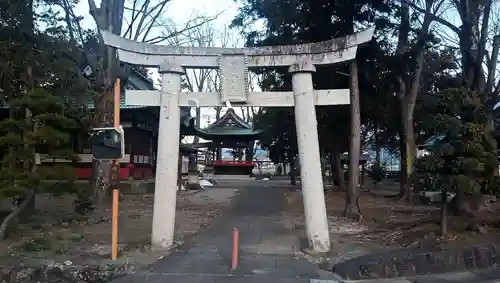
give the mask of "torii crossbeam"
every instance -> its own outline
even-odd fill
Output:
[[[105,44],[116,48],[120,60],[127,63],[149,67],[159,67],[159,71],[162,76],[162,88],[158,91],[131,90],[126,92],[126,103],[132,105],[160,106],[159,127],[152,241],[154,246],[167,247],[173,244],[177,183],[180,125],[180,106],[223,106],[226,101],[243,106],[257,106],[272,107],[285,106],[294,107],[297,132],[306,228],[310,249],[315,252],[327,252],[330,248],[330,243],[321,171],[315,105],[328,105],[349,104],[350,93],[348,89],[326,90],[313,90],[312,73],[316,71],[314,65],[327,65],[355,59],[358,45],[371,40],[375,29],[370,28],[359,33],[344,37],[321,42],[296,45],[272,46],[245,48],[187,47],[154,45],[137,42],[122,38],[106,31],[101,31]],[[288,66],[292,76],[293,92],[248,92],[247,69],[254,67],[281,67]],[[181,92],[181,78],[185,68],[207,68],[218,69],[220,77],[220,92]]]

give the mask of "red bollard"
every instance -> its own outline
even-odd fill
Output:
[[[239,254],[239,230],[235,228],[233,228],[232,236],[233,240],[232,251],[232,259],[231,270],[235,270],[238,266]]]

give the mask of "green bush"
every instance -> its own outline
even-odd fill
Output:
[[[481,192],[484,194],[493,195],[498,196],[500,191],[500,177],[498,176],[493,176],[492,178],[485,182],[483,188]]]
[[[481,192],[497,192],[500,184],[499,180],[493,177],[492,173],[496,165],[496,150],[491,144],[492,133],[487,126],[488,119],[483,106],[476,93],[463,89],[447,89],[439,94],[438,101],[435,105],[434,112],[429,113],[429,121],[424,121],[423,125],[427,125],[426,131],[440,137],[431,147],[427,148],[430,154],[417,159],[415,163],[415,170],[412,177],[412,181],[416,188],[423,190],[444,191],[459,193],[465,196],[476,195]]]
[[[378,183],[387,178],[388,176],[388,172],[387,165],[384,163],[375,163],[370,169],[369,173],[369,177],[376,183]]]

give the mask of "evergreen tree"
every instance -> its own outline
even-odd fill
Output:
[[[7,197],[19,197],[23,200],[5,221],[0,229],[0,237],[5,237],[11,219],[15,218],[18,214],[24,211],[28,212],[34,203],[34,197],[41,180],[62,180],[71,181],[75,179],[74,169],[71,165],[55,165],[55,159],[77,160],[72,148],[71,132],[76,125],[74,121],[64,116],[64,110],[61,103],[57,98],[45,90],[41,89],[35,89],[22,96],[9,100],[10,117],[0,123],[0,130],[2,135],[0,139],[0,148],[3,154],[0,164],[0,196]],[[39,166],[41,156],[48,156],[54,160],[53,166]]]
[[[34,198],[41,180],[49,179],[56,180],[75,180],[74,167],[65,165],[41,166],[39,156],[50,156],[51,160],[59,159],[76,160],[72,148],[72,133],[78,125],[70,117],[82,116],[74,111],[76,107],[68,108],[69,102],[78,101],[78,96],[88,91],[88,85],[83,78],[76,62],[80,61],[78,43],[68,40],[67,31],[54,7],[59,3],[44,0],[22,1],[10,1],[0,0],[0,58],[0,78],[1,110],[8,118],[0,121],[0,197],[8,197],[15,196],[20,198],[19,205],[3,222],[0,228],[0,238],[5,238],[9,225],[21,214],[28,214],[34,203]]]
[[[465,214],[472,216],[471,209],[464,200],[478,195],[496,183],[494,177],[491,173],[496,163],[497,153],[495,148],[490,146],[493,135],[486,126],[488,119],[484,107],[477,93],[466,89],[448,89],[441,92],[436,103],[427,109],[435,111],[429,113],[429,117],[425,124],[428,125],[428,132],[434,134],[437,140],[430,149],[430,154],[417,160],[415,175],[413,176],[415,184],[423,189],[441,191],[442,197],[442,233],[446,234],[447,193],[451,192],[457,194],[449,208],[455,214]]]

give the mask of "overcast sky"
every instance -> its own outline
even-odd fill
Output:
[[[216,15],[222,12],[212,24],[217,29],[223,30],[230,23],[237,13],[238,6],[234,0],[171,0],[167,5],[163,17],[172,20],[177,26],[182,27],[185,23],[189,21],[192,15],[208,16],[208,17]],[[90,28],[95,27],[95,22],[89,13],[88,2],[87,0],[81,0],[75,9],[75,13],[84,17],[82,24],[84,28]],[[202,119],[201,126],[203,127],[207,126],[209,122],[214,122],[215,118],[215,112],[212,108],[202,109]],[[132,0],[125,0],[125,7],[132,7]],[[152,75],[156,82],[159,78],[158,72],[154,71]],[[152,30],[150,37],[154,37],[156,33],[160,32],[162,30]],[[96,4],[100,7],[100,0],[96,0]],[[124,29],[127,26],[124,22]],[[196,115],[193,111],[192,116]],[[124,18],[128,15],[125,13]]]
[[[171,19],[176,23],[180,24],[185,23],[193,12],[196,12],[201,15],[215,15],[220,12],[226,10],[223,14],[218,17],[215,24],[221,27],[227,24],[229,24],[236,14],[238,6],[233,0],[171,0],[167,5],[166,13],[164,16]],[[95,26],[93,19],[89,14],[88,4],[87,0],[81,0],[74,11],[78,14],[84,16],[84,25],[87,27]],[[126,0],[126,6],[130,7],[130,0]],[[96,4],[100,6],[100,0],[96,0]]]
[[[206,16],[210,17],[218,14],[222,12],[212,24],[214,28],[218,29],[222,31],[230,23],[237,13],[238,7],[234,0],[171,0],[167,5],[163,17],[172,20],[177,26],[182,27],[185,23],[189,21],[192,15]],[[84,17],[82,24],[83,28],[91,28],[95,27],[95,23],[89,12],[88,4],[87,0],[82,0],[75,9],[75,13]],[[211,108],[203,108],[202,111],[201,127],[206,127],[209,123],[213,123],[215,119],[215,110]],[[155,70],[152,74],[154,81],[159,80],[159,74]],[[125,0],[125,7],[132,7],[132,0]],[[150,37],[154,37],[154,35],[162,30],[152,31]],[[100,6],[100,0],[95,0],[97,5]],[[239,109],[235,109],[238,114],[242,114]],[[195,111],[192,111],[192,115],[195,116]],[[124,29],[127,26],[124,22]],[[126,17],[127,13],[123,16]]]

